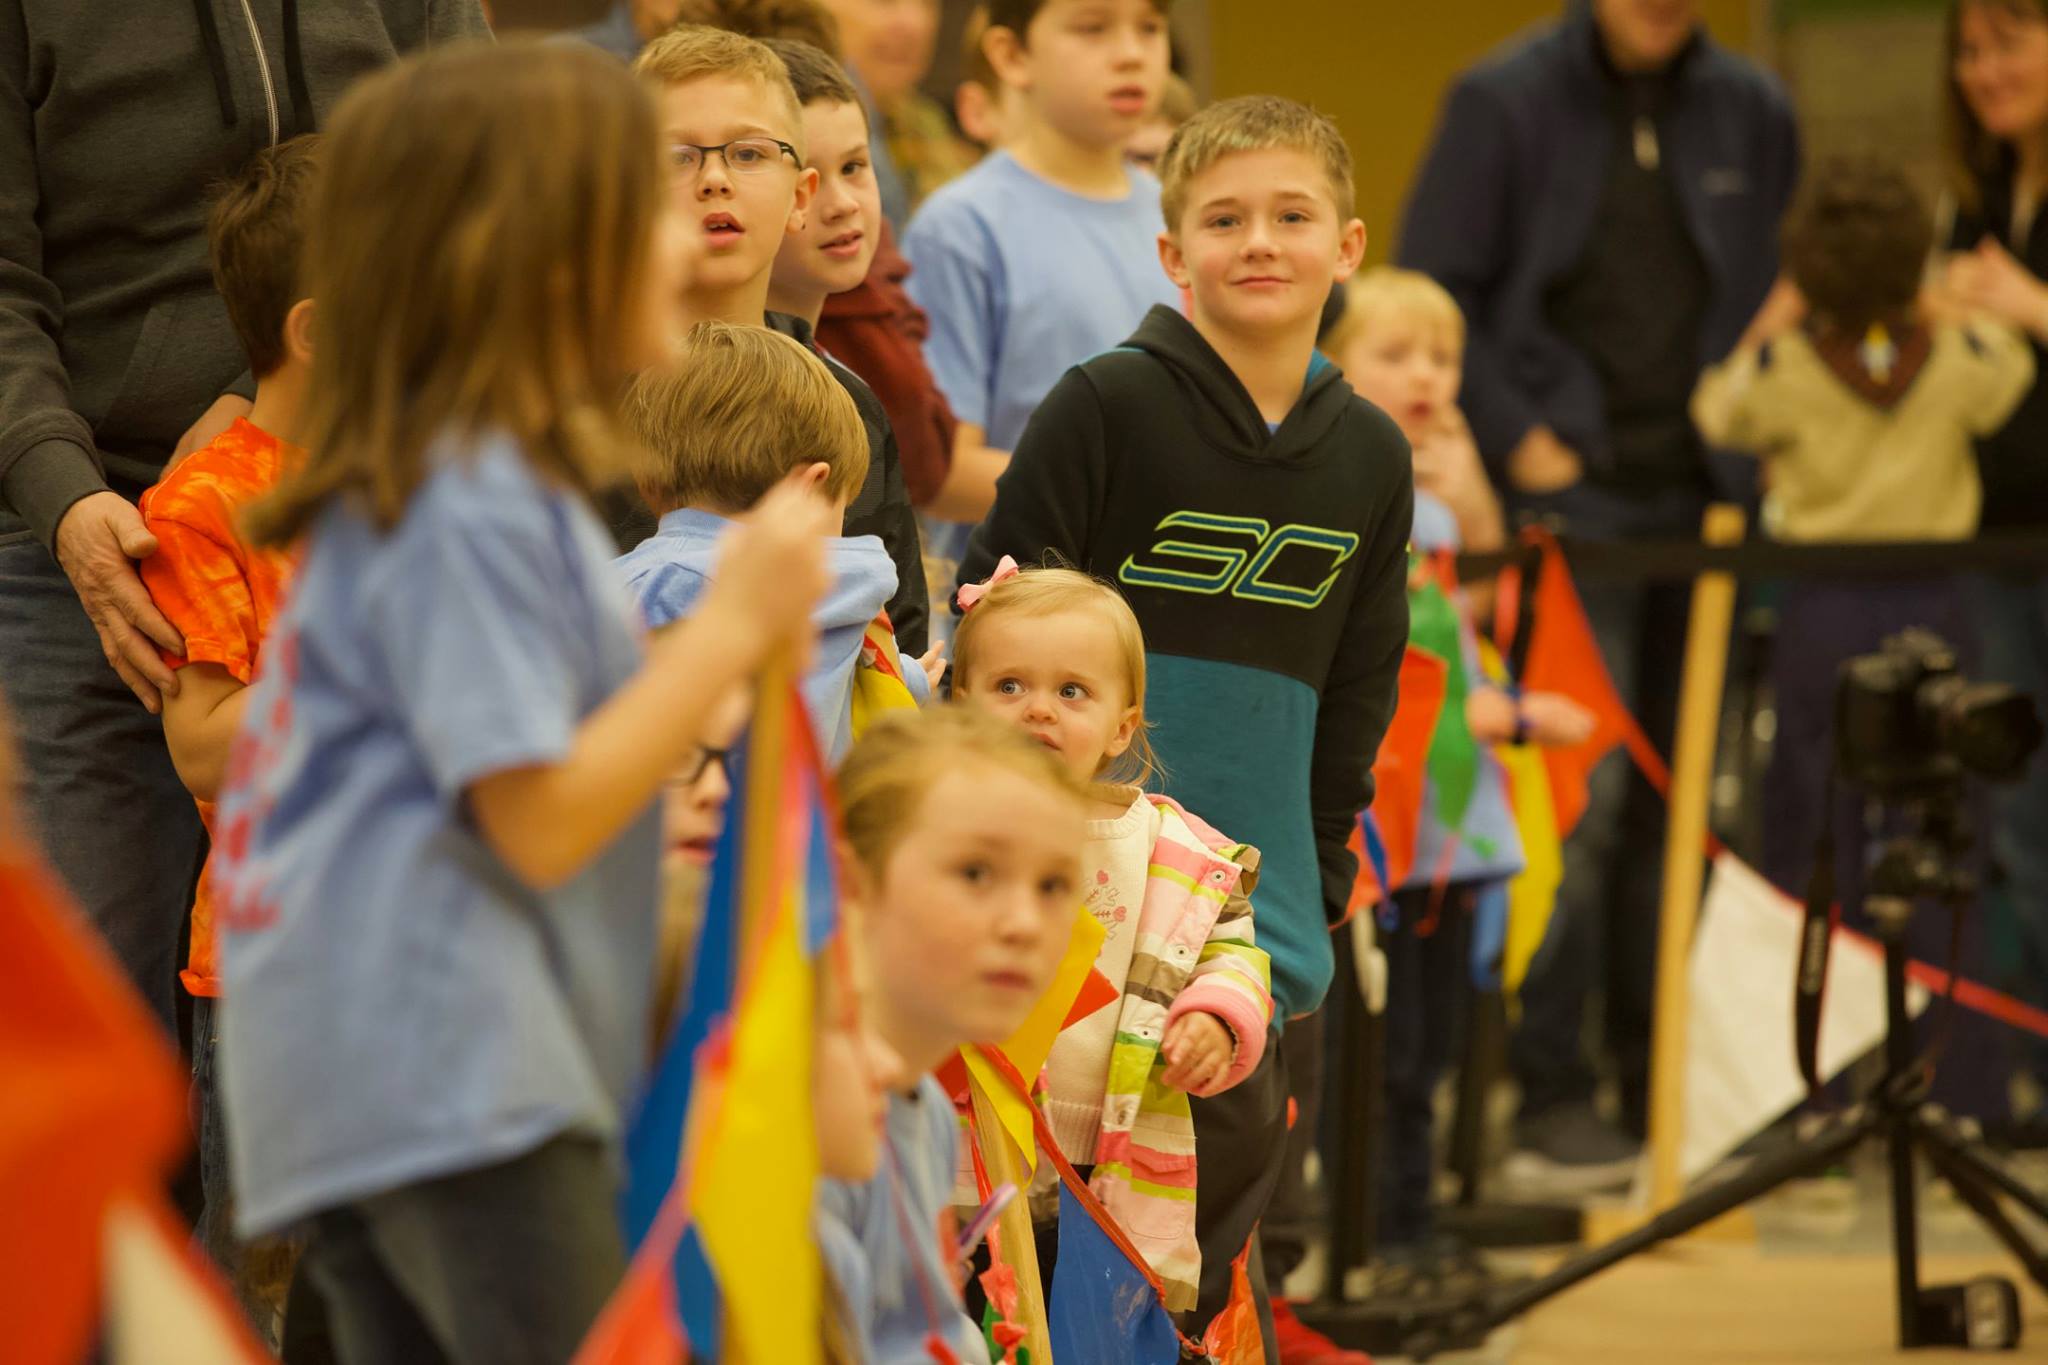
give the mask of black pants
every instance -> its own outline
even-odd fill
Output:
[[[1398,922],[1380,938],[1388,969],[1384,1038],[1385,1127],[1378,1181],[1378,1241],[1382,1249],[1421,1244],[1433,1233],[1434,1093],[1449,1059],[1469,994],[1471,924],[1478,887],[1470,883],[1448,885],[1437,898],[1428,887],[1397,892],[1393,899]]]
[[[1197,1309],[1180,1317],[1182,1331],[1197,1338],[1230,1301],[1232,1264],[1266,1214],[1281,1178],[1287,1146],[1288,1062],[1281,1052],[1281,1038],[1269,1034],[1265,1055],[1255,1070],[1236,1086],[1216,1096],[1191,1100],[1198,1158],[1197,1235],[1203,1260]],[[1251,1278],[1269,1360],[1278,1360],[1272,1337],[1270,1302],[1255,1256]]]
[[[592,1139],[560,1138],[511,1161],[401,1188],[322,1215],[305,1260],[328,1309],[339,1359],[346,1365],[382,1365],[386,1362],[462,1365],[560,1365],[571,1357],[625,1271],[625,1254],[614,1212],[615,1178],[603,1147]]]

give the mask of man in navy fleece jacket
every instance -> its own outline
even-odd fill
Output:
[[[1716,44],[1699,23],[1696,0],[1573,0],[1564,16],[1490,55],[1456,81],[1407,209],[1398,260],[1435,277],[1457,297],[1470,323],[1462,402],[1490,473],[1521,516],[1553,518],[1574,534],[1618,539],[1694,535],[1709,496],[1746,496],[1738,465],[1704,449],[1685,410],[1699,370],[1730,350],[1778,274],[1778,226],[1798,176],[1798,137],[1790,104],[1772,76]],[[1585,1005],[1598,991],[1608,1002],[1605,1034],[1621,1083],[1624,1125],[1640,1137],[1644,1111],[1663,807],[1617,753],[1594,776],[1589,807],[1568,844],[1557,915],[1522,992],[1523,1018],[1510,1054],[1524,1096],[1508,1178],[1532,1194],[1584,1193],[1628,1177],[1636,1143],[1593,1117],[1594,1070],[1580,1043]],[[1669,745],[1686,608],[1682,585],[1586,582],[1580,585],[1610,672],[1654,740]]]

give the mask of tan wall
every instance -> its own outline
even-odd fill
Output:
[[[1454,75],[1497,44],[1530,24],[1552,19],[1564,10],[1562,0],[1207,0],[1210,25],[1208,54],[1216,97],[1269,91],[1307,100],[1338,120],[1358,164],[1358,207],[1371,235],[1370,260],[1386,260],[1410,179],[1434,129],[1442,96]],[[1726,43],[1747,50],[1751,43],[1754,0],[1701,0],[1712,33]]]

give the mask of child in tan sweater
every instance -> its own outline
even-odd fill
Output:
[[[1693,397],[1693,417],[1708,444],[1752,452],[1763,460],[1768,488],[1763,525],[1776,538],[1801,541],[1962,540],[1975,535],[1982,496],[1972,439],[1999,429],[2034,380],[2032,353],[2018,333],[1991,321],[1937,318],[1918,298],[1933,231],[1928,213],[1904,175],[1879,160],[1843,157],[1818,166],[1786,229],[1785,256],[1790,277],[1775,289],[1733,354],[1704,374]],[[1912,625],[1930,627],[1968,655],[1973,634],[1959,584],[1951,580],[1828,580],[1800,577],[1784,585],[1772,669],[1778,719],[1771,773],[1765,787],[1763,872],[1796,893],[1805,882],[1823,809],[1836,671],[1843,659],[1874,650],[1884,637]],[[1841,844],[1845,894],[1859,884],[1863,851],[1852,817]]]

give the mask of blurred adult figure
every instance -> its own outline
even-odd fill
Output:
[[[430,41],[488,32],[477,0],[339,0],[303,8],[292,0],[210,0],[108,9],[71,0],[0,0],[0,319],[0,684],[19,724],[26,812],[47,854],[158,1015],[174,1018],[177,947],[202,853],[199,817],[172,766],[156,713],[175,681],[157,652],[183,643],[150,601],[133,563],[156,549],[134,505],[185,435],[209,437],[248,404],[224,394],[245,366],[242,351],[209,275],[206,191],[257,149],[314,129],[354,76]]]
[[[825,0],[839,22],[842,55],[869,103],[874,132],[875,162],[884,215],[899,234],[926,195],[973,165],[980,154],[959,136],[943,107],[919,89],[933,63],[940,22],[939,0]]]
[[[2038,378],[2008,424],[1976,447],[1983,486],[1982,531],[1988,533],[2048,530],[2048,308],[2048,237],[2039,211],[2048,186],[2048,4],[2041,0],[1952,0],[1947,23],[1946,161],[1954,212],[1949,244],[1955,252],[1943,277],[1947,296],[1964,307],[1984,310],[2023,329],[2034,343]],[[2048,802],[2048,762],[2038,753],[2020,783],[1993,790],[1992,851],[2010,897],[2021,950],[2017,987],[2038,1003],[2048,1004]],[[2048,715],[2048,573],[1988,577],[1981,585],[1978,623],[1984,672],[1990,677],[2024,688]],[[2048,1050],[2036,1049],[2036,1079],[2048,1080]]]
[[[1770,289],[1778,269],[1778,226],[1796,182],[1799,149],[1792,107],[1776,79],[1707,35],[1694,0],[1573,0],[1562,18],[1495,51],[1455,82],[1406,213],[1397,259],[1438,279],[1458,298],[1471,325],[1463,403],[1487,467],[1517,517],[1550,519],[1574,536],[1619,539],[1696,535],[1705,504],[1716,491],[1746,494],[1747,472],[1701,445],[1686,408],[1701,367],[1727,354]],[[1588,808],[1568,843],[1556,915],[1521,992],[1521,1019],[1509,1053],[1523,1096],[1507,1178],[1529,1195],[1583,1194],[1627,1179],[1643,1129],[1664,806],[1617,751],[1594,774]],[[1614,682],[1654,740],[1667,748],[1675,711],[1687,600],[1686,584],[1584,580],[1579,585]],[[1608,1125],[1594,1111],[1595,1067],[1584,1040],[1588,1005],[1605,999],[1605,1043],[1620,1085],[1623,1126]]]

